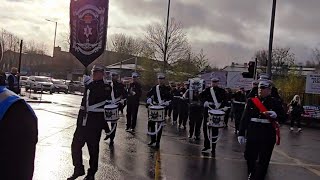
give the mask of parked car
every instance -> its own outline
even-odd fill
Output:
[[[53,90],[55,92],[59,92],[57,93],[64,92],[66,95],[68,92],[68,86],[62,81],[64,80],[55,79],[50,80],[52,81],[54,87]]]
[[[20,78],[19,82],[20,86],[25,86],[27,82],[28,78],[28,76],[20,76]]]
[[[50,93],[51,94],[53,93],[54,89],[53,83],[51,82],[51,78],[44,76],[30,76],[27,81],[26,85],[25,86],[27,92],[30,89],[34,91],[36,93],[38,91],[46,91]]]
[[[70,81],[68,84],[68,89],[70,93],[78,92],[83,93],[84,93],[84,89],[85,89],[83,84],[79,81]]]

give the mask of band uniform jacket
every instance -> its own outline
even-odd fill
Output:
[[[86,88],[81,104],[82,107],[86,107],[87,97],[87,96],[89,92],[89,96],[88,98],[89,102],[88,106],[93,105],[101,102],[107,100],[111,100],[111,93],[112,89],[110,85],[111,84],[105,84],[103,80],[98,80],[100,81],[94,81],[87,85]],[[85,126],[87,127],[94,128],[103,128],[105,125],[104,117],[104,113],[102,112],[90,112],[86,113],[84,109],[80,109],[78,118],[77,123],[78,126],[83,126],[83,119],[87,114],[87,121]],[[103,108],[103,106],[102,106],[98,108]]]
[[[271,123],[264,123],[252,122],[250,118],[268,119],[267,118],[264,114],[260,113],[259,109],[256,106],[252,101],[251,99],[248,99],[247,103],[245,107],[243,115],[241,119],[240,125],[239,136],[246,136],[248,140],[258,141],[263,140],[270,139],[275,140],[276,138],[276,133],[274,128]],[[268,111],[272,111],[276,112],[277,116],[277,118],[272,120],[278,121],[278,122],[284,119],[285,115],[284,110],[279,100],[275,98],[270,95],[264,98],[259,98],[262,103],[268,110]]]
[[[219,108],[222,108],[226,106],[227,105],[226,96],[226,91],[223,89],[219,87],[215,87],[213,88],[216,96],[216,98],[219,104],[220,102],[221,104]],[[206,101],[210,102],[214,102],[210,91],[211,87],[207,87],[201,94],[200,92],[200,99],[203,104]],[[214,108],[216,106],[214,105],[210,105],[210,107]]]
[[[172,96],[170,92],[170,87],[163,85],[161,85],[159,86],[160,94],[162,101],[167,101],[172,100]],[[147,93],[147,97],[153,99],[153,102],[159,104],[158,99],[156,91],[156,86],[152,87],[151,90]]]
[[[128,103],[129,101],[132,102],[136,102],[138,103],[142,94],[142,87],[140,83],[136,82],[133,82],[129,84],[128,93]],[[135,93],[135,95],[131,95],[133,94],[130,92],[134,91]]]

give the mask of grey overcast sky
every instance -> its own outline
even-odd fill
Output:
[[[257,50],[262,49],[266,49],[268,45],[272,0],[171,0],[171,16],[182,23],[192,47],[196,52],[203,48],[212,65],[222,67],[233,62],[243,63],[249,61]],[[47,44],[49,51],[53,45],[54,29],[54,24],[44,20],[51,19],[58,22],[58,30],[57,45],[62,46],[63,40],[62,34],[67,34],[69,26],[69,0],[0,0],[1,7],[0,16],[0,28],[4,28],[27,40],[31,40]],[[320,30],[320,0],[278,0],[277,7],[274,43],[274,47],[290,47],[296,56],[297,62],[304,62],[309,59],[313,48],[320,48],[320,40],[319,36]],[[119,33],[123,33],[137,37],[143,37],[145,28],[149,24],[155,22],[162,22],[165,20],[168,0],[110,0],[109,23],[108,35]]]

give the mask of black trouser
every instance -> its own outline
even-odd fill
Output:
[[[97,172],[98,168],[99,150],[99,145],[101,134],[102,129],[100,128],[90,128],[78,126],[75,131],[71,147],[73,164],[75,168],[75,171],[80,171],[84,168],[83,164],[82,153],[82,149],[86,142],[87,145],[90,157],[89,163],[90,167],[89,171],[88,169],[88,174],[93,175]]]
[[[228,122],[231,110],[229,107],[227,111],[225,111],[224,121],[226,126],[228,126]]]
[[[160,143],[162,132],[162,126],[160,130],[156,135],[150,135],[151,137],[151,142],[156,142],[157,144],[161,144]],[[148,129],[150,133],[155,132],[156,124],[154,121],[148,121]],[[159,122],[158,125],[160,124]]]
[[[234,106],[235,123],[235,129],[236,131],[239,130],[240,123],[244,109],[244,107],[242,106]]]
[[[210,128],[211,129],[212,137],[216,137],[217,138],[212,138],[212,150],[215,150],[216,146],[216,142],[218,138],[217,137],[219,133],[219,128],[212,127],[208,127],[207,124],[208,120],[208,108],[204,108],[204,112],[203,125],[204,143],[204,147],[206,148],[210,148],[210,141],[209,137],[210,135],[208,131],[208,128]]]
[[[275,131],[272,126],[271,124],[254,123],[250,123],[248,128],[247,135],[248,136],[244,156],[247,161],[248,173],[249,175],[251,172],[251,180],[262,180],[265,178],[271,157],[274,146],[276,140],[275,135]],[[257,158],[258,159],[258,163],[256,163]]]
[[[135,102],[128,101],[127,108],[127,122],[126,127],[129,128],[135,129],[137,120],[137,116],[139,107],[139,101],[133,101]]]
[[[123,115],[123,109],[124,109],[126,105],[126,101],[125,99],[124,104],[119,103],[118,108],[119,106],[119,110]]]
[[[172,106],[173,120],[175,122],[177,121],[179,114],[180,107],[179,103],[180,103],[179,99],[175,98],[172,100]]]
[[[179,125],[187,126],[186,125],[186,123],[188,119],[188,105],[187,101],[180,101],[179,120]]]
[[[117,127],[114,127],[118,125],[115,123],[111,123],[111,129],[115,128],[113,132],[109,135],[110,137],[110,141],[113,141],[115,137]],[[105,129],[104,129],[106,134],[108,135],[111,131],[109,127],[108,123],[106,123]]]
[[[293,116],[292,114],[291,119],[291,127],[294,127],[294,123],[297,122],[297,127],[300,128],[301,128],[301,116]]]
[[[169,105],[165,107],[165,118],[166,116],[171,117],[172,109],[172,104],[170,103]]]
[[[197,138],[198,137],[200,136],[201,122],[202,124],[203,114],[203,107],[201,106],[191,105],[189,109],[189,134],[192,138],[194,132],[194,134]]]

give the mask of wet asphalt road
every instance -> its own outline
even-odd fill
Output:
[[[146,107],[140,106],[136,131],[136,134],[125,132],[125,117],[121,117],[118,124],[114,147],[109,148],[109,141],[104,141],[104,131],[102,134],[100,145],[100,156],[99,169],[96,175],[96,180],[113,179],[133,179],[142,180],[147,179],[190,180],[196,179],[237,180],[245,180],[247,176],[246,171],[246,163],[243,158],[244,147],[239,145],[233,132],[233,122],[230,122],[228,129],[220,129],[221,136],[217,146],[215,157],[200,152],[202,148],[202,140],[198,142],[187,138],[187,131],[179,129],[168,122],[163,134],[161,141],[160,151],[155,150],[147,146],[149,139],[146,134],[147,126]],[[74,131],[76,127],[76,117],[81,100],[81,96],[77,95],[63,94],[44,94],[41,99],[53,102],[49,104],[41,103],[31,103],[32,107],[34,108],[39,119],[39,139],[36,156],[34,180],[61,180],[65,179],[72,174],[73,169],[70,148]],[[297,133],[290,133],[287,126],[281,127],[282,144],[274,149],[266,180],[302,180],[320,180],[320,129],[315,129],[305,128],[301,134]],[[88,168],[89,155],[85,146],[83,155],[85,167]],[[77,179],[83,179],[83,177]]]

